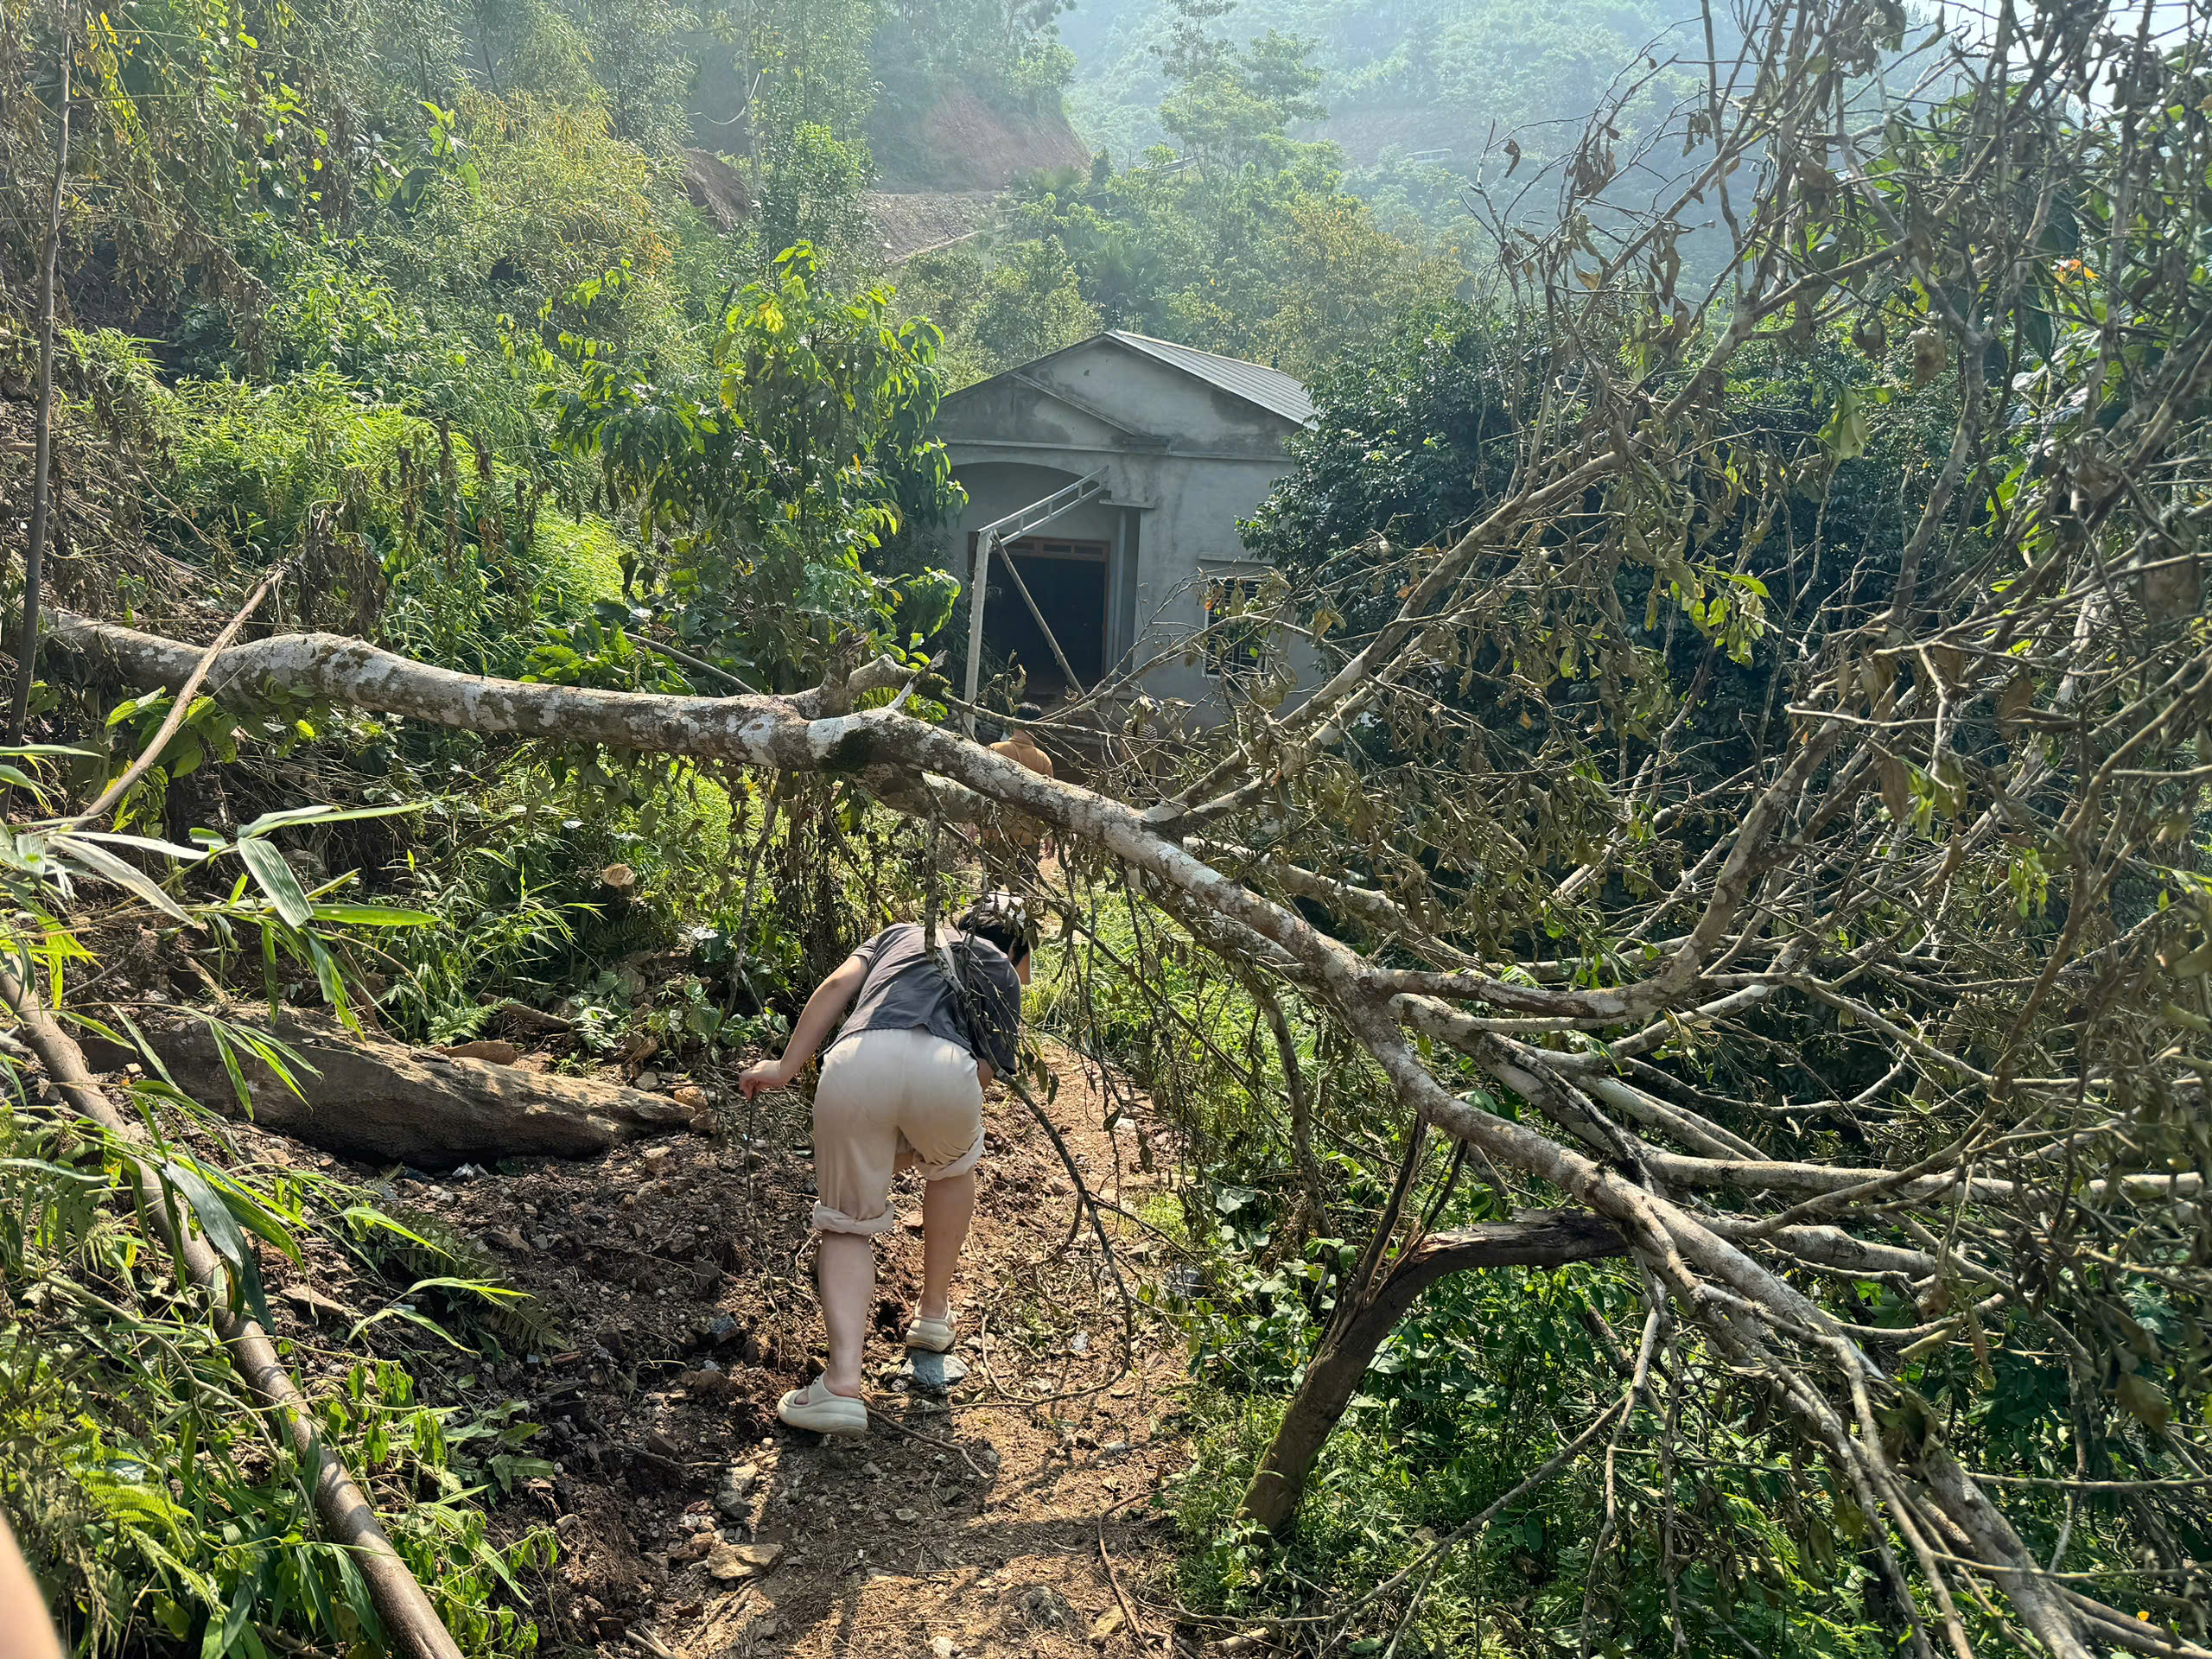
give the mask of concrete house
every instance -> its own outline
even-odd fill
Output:
[[[1209,599],[1218,605],[1265,569],[1245,556],[1236,529],[1288,467],[1286,441],[1314,417],[1306,389],[1282,372],[1138,334],[1112,330],[955,392],[943,402],[938,429],[969,501],[944,549],[945,567],[971,580],[979,545],[990,537],[988,599],[979,622],[985,658],[1015,657],[1027,671],[1031,697],[1047,705],[1109,674],[1128,671],[1205,626]],[[1202,722],[1217,718],[1221,677],[1247,666],[1252,646],[1233,627],[1218,632],[1193,664],[1178,652],[1143,672],[1141,685],[1152,696],[1189,702]],[[1005,569],[1009,563],[1052,630],[1057,654]]]

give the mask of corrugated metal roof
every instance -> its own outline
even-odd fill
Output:
[[[1122,330],[1110,330],[1105,337],[1188,372],[1238,397],[1305,426],[1312,423],[1317,410],[1305,386],[1291,376],[1270,367]]]

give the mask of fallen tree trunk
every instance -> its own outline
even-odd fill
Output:
[[[1452,1274],[1514,1265],[1556,1268],[1571,1262],[1627,1254],[1628,1244],[1614,1224],[1585,1211],[1555,1211],[1526,1213],[1510,1222],[1486,1224],[1428,1236],[1398,1262],[1364,1304],[1336,1322],[1321,1343],[1240,1506],[1240,1515],[1280,1534],[1294,1520],[1314,1460],[1347,1408],[1377,1350],[1426,1288]]]
[[[899,704],[849,713],[871,673],[893,674],[889,659],[797,696],[741,696],[721,699],[657,696],[468,677],[328,633],[281,635],[232,647],[219,656],[207,680],[210,696],[249,704],[302,700],[387,712],[487,736],[545,739],[848,779],[898,809],[944,822],[1010,808],[1093,845],[1159,897],[1210,949],[1281,975],[1332,1007],[1408,1109],[1487,1159],[1549,1185],[1613,1227],[1731,1363],[1766,1379],[1802,1430],[1851,1472],[1858,1503],[1910,1522],[1901,1473],[1884,1450],[1852,1433],[1853,1400],[1865,1389],[1894,1386],[1851,1330],[1767,1262],[1773,1240],[1747,1233],[1740,1245],[1647,1184],[1637,1165],[1675,1189],[1733,1185],[1744,1177],[1729,1156],[1689,1157],[1654,1146],[1605,1120],[1554,1054],[1478,1026],[1461,1048],[1487,1075],[1534,1109],[1526,1119],[1446,1088],[1404,1029],[1425,1002],[1477,1003],[1528,1022],[1592,1031],[1717,1003],[1742,988],[1705,976],[1770,863],[1782,827],[1833,759],[1855,717],[1836,713],[1812,727],[1785,764],[1760,782],[1714,862],[1709,888],[1692,896],[1698,918],[1644,977],[1615,988],[1522,982],[1471,971],[1387,970],[1278,900],[1193,855],[1178,837],[1246,798],[1239,791],[1211,802],[1144,809],[1047,778],[901,710]],[[179,683],[207,653],[164,638],[66,613],[58,618],[48,650],[90,677],[111,676],[140,689]],[[1386,639],[1402,640],[1440,590],[1451,558],[1410,590],[1400,620],[1304,707],[1329,702]],[[2029,1593],[2014,1601],[2033,1633],[2055,1655],[2084,1651],[2073,1612],[2063,1604]],[[1967,1166],[1876,1172],[1888,1184],[1938,1179],[1942,1193],[1907,1190],[1929,1200],[1955,1191],[2012,1198]],[[1349,1402],[1364,1360],[1356,1369],[1350,1349],[1326,1368],[1315,1389],[1342,1388],[1332,1412],[1317,1391],[1313,1419],[1326,1425]],[[1289,1474],[1309,1470],[1319,1442],[1270,1461],[1277,1496],[1253,1500],[1295,1508]],[[1827,1391],[1809,1389],[1773,1348],[1785,1340],[1840,1373]],[[1814,1167],[1819,1192],[1839,1184],[1816,1166],[1753,1160],[1761,1192],[1795,1167]],[[1916,1532],[1915,1556],[1941,1599],[1948,1596],[1942,1564]],[[1864,747],[1845,764],[1839,800],[1866,790]],[[1592,462],[1544,487],[1542,501],[1580,487]],[[1480,550],[1496,528],[1470,532],[1452,558]],[[1967,1501],[1976,1491],[1970,1477],[1934,1496]],[[1923,1064],[1925,1043],[1905,1032],[1893,1039]],[[1856,1173],[1842,1177],[1841,1199],[1862,1185]],[[1493,515],[1503,524],[1536,498]]]
[[[461,1659],[461,1650],[422,1588],[381,1528],[369,1498],[318,1433],[308,1403],[279,1361],[270,1338],[255,1319],[232,1312],[229,1273],[219,1256],[171,1202],[156,1172],[142,1159],[129,1160],[143,1215],[167,1217],[181,1273],[210,1298],[214,1329],[228,1348],[239,1376],[259,1408],[270,1413],[304,1469],[313,1473],[315,1505],[328,1541],[348,1552],[385,1625],[391,1652],[409,1659]],[[83,1052],[18,979],[0,969],[0,996],[17,1014],[26,1040],[69,1104],[127,1146],[142,1143],[143,1131],[116,1109],[92,1075]]]
[[[297,1094],[264,1063],[233,1042],[229,1046],[245,1078],[255,1122],[332,1153],[367,1160],[434,1168],[511,1156],[583,1157],[690,1122],[690,1109],[666,1096],[586,1078],[556,1076],[478,1059],[459,1058],[354,1035],[333,1024],[287,1014],[276,1023],[275,1036],[315,1069],[296,1076]],[[140,1025],[149,1046],[178,1087],[210,1108],[236,1113],[239,1103],[213,1027],[203,1019],[181,1014]],[[86,1047],[92,1062],[111,1071],[137,1057],[118,1045],[92,1040]]]

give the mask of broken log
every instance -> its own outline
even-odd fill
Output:
[[[344,1157],[432,1168],[513,1156],[584,1157],[641,1137],[689,1127],[692,1109],[669,1097],[587,1078],[558,1076],[355,1036],[332,1022],[287,1012],[275,1024],[274,1035],[315,1069],[297,1077],[297,1095],[262,1060],[231,1044],[247,1084],[254,1122]],[[210,1109],[238,1115],[238,1101],[213,1031],[205,1020],[182,1014],[140,1022],[149,1046],[177,1086]],[[85,1049],[94,1065],[111,1071],[138,1057],[112,1042],[88,1040]]]
[[[1486,1223],[1428,1236],[1402,1255],[1361,1306],[1346,1313],[1325,1335],[1245,1494],[1238,1515],[1280,1535],[1295,1517],[1313,1465],[1356,1392],[1382,1342],[1396,1328],[1422,1291],[1450,1274],[1512,1265],[1554,1268],[1574,1262],[1628,1254],[1628,1242],[1613,1223],[1589,1212],[1557,1210],[1522,1212],[1510,1221]]]

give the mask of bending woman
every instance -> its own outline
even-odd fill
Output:
[[[818,1289],[829,1343],[828,1369],[808,1387],[785,1394],[777,1410],[785,1423],[825,1433],[864,1434],[868,1421],[860,1396],[866,1328],[875,1280],[874,1237],[897,1225],[888,1193],[896,1170],[918,1166],[925,1177],[923,1292],[906,1344],[941,1353],[954,1345],[950,1288],[974,1211],[976,1169],[982,1154],[982,1089],[1016,1064],[1021,988],[1030,980],[1030,924],[1020,899],[1007,893],[988,893],[930,950],[918,925],[896,924],[865,943],[810,996],[780,1060],[755,1063],[739,1079],[744,1096],[790,1084],[811,1058],[849,1003],[852,1009],[824,1056],[813,1108]]]

